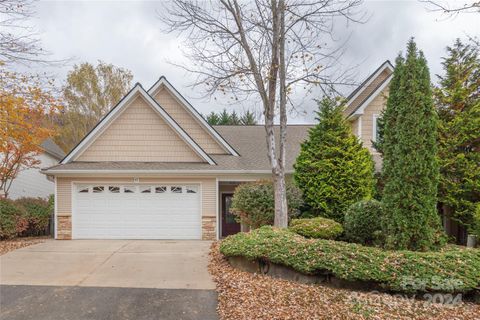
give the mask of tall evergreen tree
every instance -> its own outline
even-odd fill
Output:
[[[433,104],[429,72],[426,60],[422,52],[417,50],[415,42],[411,39],[408,44],[406,58],[399,56],[396,60],[396,66],[390,88],[389,96],[383,119],[384,123],[383,142],[383,176],[385,180],[385,186],[383,192],[383,200],[385,207],[385,214],[383,225],[386,240],[385,247],[391,249],[428,250],[433,249],[440,244],[441,236],[440,219],[436,209],[437,201],[437,190],[439,175],[439,167],[437,159],[437,128],[438,118]]]
[[[309,206],[318,214],[335,220],[339,222],[343,222],[344,213],[348,206],[360,200],[371,198],[373,193],[374,179],[373,175],[374,169],[374,164],[370,153],[352,133],[350,128],[343,115],[342,111],[343,107],[337,104],[335,100],[327,97],[320,101],[317,116],[318,124],[310,130],[308,139],[302,144],[300,153],[296,160],[294,177],[295,181],[303,193],[304,199]]]
[[[447,56],[443,60],[444,75],[439,76],[439,85],[435,90],[435,100],[440,119],[439,132],[439,148],[440,174],[439,196],[445,213],[467,228],[469,232],[475,232],[475,223],[474,219],[476,210],[480,210],[480,55],[479,50],[475,45],[463,44],[458,38],[452,47],[447,47]]]

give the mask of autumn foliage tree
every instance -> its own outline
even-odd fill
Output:
[[[13,181],[21,170],[39,166],[39,161],[36,156],[42,151],[40,144],[46,139],[55,135],[55,129],[45,120],[48,115],[59,111],[60,105],[50,94],[42,89],[40,81],[36,77],[8,71],[0,66],[0,185],[0,189],[6,198]]]
[[[97,123],[105,114],[121,100],[131,87],[131,82],[133,78],[131,71],[100,61],[97,65],[93,65],[87,62],[76,66],[68,73],[66,83],[63,89],[63,99],[65,103],[65,108],[58,120],[61,130],[55,141],[63,150],[68,151],[72,149]]]

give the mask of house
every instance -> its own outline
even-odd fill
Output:
[[[266,152],[265,132],[263,126],[210,126],[195,109],[165,78],[161,77],[148,91],[138,83],[84,138],[59,164],[42,171],[55,180],[55,205],[56,226],[55,239],[195,239],[214,240],[240,231],[240,225],[236,223],[229,209],[235,187],[243,182],[271,178],[271,171]],[[369,105],[377,102],[376,98],[382,92],[377,79],[369,78],[357,92],[350,97],[349,107],[352,114],[348,116],[353,126],[362,127],[356,131],[362,139],[368,139],[367,128],[370,122],[365,119],[379,112]],[[293,173],[293,164],[300,149],[300,144],[307,138],[309,125],[289,125],[286,164],[287,175]],[[383,77],[386,73],[376,71],[374,78]]]
[[[17,199],[23,197],[37,197],[46,198],[54,193],[54,184],[52,180],[47,180],[43,174],[40,171],[39,167],[46,167],[56,165],[65,155],[62,149],[51,139],[47,139],[41,143],[41,147],[43,151],[36,158],[41,162],[34,168],[30,168],[21,170],[13,181],[8,193],[8,197],[11,199]]]
[[[345,116],[351,125],[352,131],[362,142],[365,147],[371,152],[375,162],[375,167],[378,172],[381,168],[382,162],[381,155],[375,149],[372,144],[377,138],[377,122],[380,115],[386,104],[388,96],[389,84],[393,76],[394,66],[387,60],[379,67],[356,89],[347,97],[346,107],[344,111]]]

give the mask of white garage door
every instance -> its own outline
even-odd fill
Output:
[[[72,225],[74,239],[201,239],[200,189],[199,185],[174,185],[170,184],[140,185],[94,184],[74,184],[74,193]]]

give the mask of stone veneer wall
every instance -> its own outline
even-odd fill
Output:
[[[72,227],[71,216],[57,216],[57,235],[56,239],[63,240],[70,240],[72,237]]]
[[[202,240],[216,240],[216,217],[212,216],[203,216],[202,219]]]

